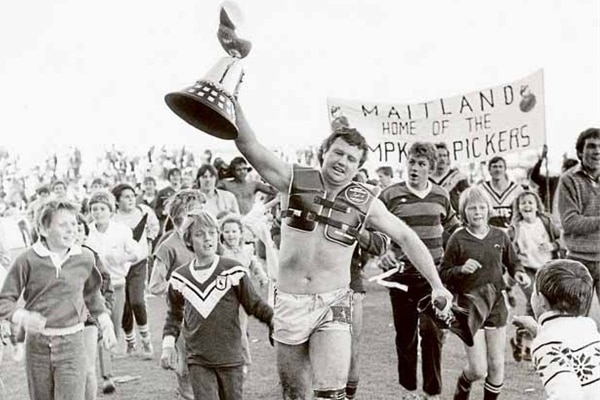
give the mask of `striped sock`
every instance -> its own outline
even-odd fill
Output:
[[[314,400],[323,399],[338,400],[342,400],[346,399],[345,389],[338,389],[336,390],[314,390]]]
[[[456,400],[468,400],[470,395],[471,385],[472,387],[472,381],[467,378],[464,371],[463,371],[457,382],[457,383],[453,399]]]
[[[144,325],[139,325],[138,328],[139,333],[142,339],[143,340],[147,341],[149,339],[150,335],[149,328],[148,324]]]
[[[129,344],[135,344],[136,342],[136,337],[135,332],[128,332],[130,333],[125,333],[125,341]]]
[[[358,384],[358,381],[348,381],[346,385],[345,394],[346,392],[346,399],[351,400],[355,399],[356,397],[357,388]]]
[[[484,400],[496,400],[498,397],[502,389],[503,385],[503,383],[501,383],[497,385],[491,383],[486,379],[484,387]]]

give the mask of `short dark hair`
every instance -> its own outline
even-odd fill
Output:
[[[339,138],[343,140],[349,145],[357,147],[363,152],[359,162],[359,168],[363,165],[367,158],[367,153],[369,148],[365,138],[358,130],[344,126],[339,126],[324,140],[319,149],[317,155],[319,163],[322,164],[323,160],[323,156],[329,149],[334,142]]]
[[[127,190],[131,190],[134,194],[136,193],[135,189],[130,185],[126,183],[120,183],[115,186],[111,191],[117,203],[119,202],[123,191]]]
[[[67,186],[67,185],[65,181],[61,180],[55,180],[51,185],[52,190],[54,190],[55,187],[59,185],[62,185],[66,190]]]
[[[600,128],[588,128],[579,134],[576,143],[576,150],[578,159],[581,161],[581,155],[583,151],[585,143],[588,139],[600,139]]]
[[[247,160],[240,156],[236,156],[230,161],[229,166],[230,170],[233,172],[238,165],[244,165],[242,164],[248,165],[248,164]]]
[[[44,193],[49,194],[50,192],[50,190],[48,186],[47,185],[43,185],[39,187],[35,190],[36,194],[40,195]]]
[[[169,168],[167,175],[167,179],[168,181],[171,177],[173,175],[177,174],[182,175],[182,172],[180,168],[175,167],[170,169]]]
[[[495,163],[502,162],[502,164],[503,162],[505,169],[507,165],[506,161],[503,157],[499,156],[495,156],[488,161],[488,170],[489,170],[492,164],[497,164]]]
[[[381,166],[376,169],[376,173],[381,173],[392,178],[393,178],[393,170],[391,166]]]
[[[218,172],[216,168],[213,165],[209,164],[204,164],[199,167],[199,168],[197,172],[195,180],[198,181],[201,176],[203,176],[208,170],[214,177],[218,178]]]
[[[587,315],[590,308],[593,295],[593,280],[587,268],[581,263],[574,260],[559,259],[549,261],[542,266],[537,272],[535,278],[535,290],[539,293],[543,294],[552,310],[570,315],[579,316]]]
[[[77,216],[77,223],[83,225],[84,231],[86,238],[89,234],[89,226],[84,215],[82,213],[78,213]]]

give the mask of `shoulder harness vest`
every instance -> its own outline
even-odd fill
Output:
[[[351,246],[356,242],[358,234],[362,228],[371,205],[377,194],[378,188],[352,181],[339,192],[333,201],[327,199],[320,172],[312,168],[294,165],[293,174],[288,197],[288,208],[282,211],[282,216],[286,219],[285,223],[291,228],[303,231],[314,231],[319,223],[325,224],[324,234],[327,239],[345,246]]]

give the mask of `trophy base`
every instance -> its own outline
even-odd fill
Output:
[[[233,121],[235,121],[235,111],[230,96],[223,93],[218,86],[209,81],[199,81],[196,85],[183,91],[170,93],[165,96],[165,100],[170,109],[177,115],[185,121],[196,128],[206,133],[224,140],[235,140],[238,135],[238,130]]]

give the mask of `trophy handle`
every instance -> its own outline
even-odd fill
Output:
[[[239,75],[239,80],[234,90],[233,95],[234,98],[237,102],[238,98],[239,90],[242,82],[245,75],[245,73],[242,69],[240,76]]]

